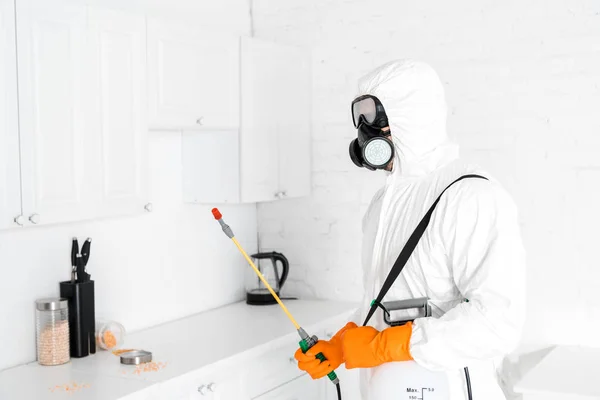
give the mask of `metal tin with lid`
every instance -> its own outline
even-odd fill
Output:
[[[120,355],[120,359],[122,364],[131,365],[138,365],[143,363],[147,363],[152,361],[152,353],[148,351],[142,350],[133,350]]]
[[[65,364],[70,361],[70,350],[68,312],[68,300],[60,298],[45,298],[36,301],[36,333],[37,357],[39,364],[48,366]]]

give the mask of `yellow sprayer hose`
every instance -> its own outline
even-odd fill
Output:
[[[254,270],[254,271],[258,276],[269,291],[294,325],[297,330],[301,328],[288,310],[284,304],[274,291],[262,274],[259,270],[255,265],[252,260],[241,246],[237,239],[233,236],[232,240],[235,244],[246,260]]]

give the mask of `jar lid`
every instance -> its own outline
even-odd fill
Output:
[[[148,351],[142,350],[135,350],[127,352],[120,354],[120,363],[128,365],[138,365],[143,363],[147,363],[152,361],[152,353]]]
[[[68,308],[68,300],[61,298],[47,298],[43,299],[36,300],[36,306],[37,310],[44,311],[53,311],[60,310]]]

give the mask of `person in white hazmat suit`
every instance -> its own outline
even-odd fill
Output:
[[[351,158],[357,165],[388,173],[386,184],[374,196],[363,220],[363,238],[364,298],[355,318],[328,341],[320,341],[304,354],[300,349],[295,354],[300,368],[317,380],[344,363],[347,368],[361,368],[361,397],[366,400],[409,399],[407,382],[402,381],[409,365],[443,376],[448,400],[498,400],[506,398],[497,379],[501,361],[518,343],[524,321],[525,299],[525,260],[515,204],[499,183],[482,169],[458,159],[458,146],[449,140],[446,130],[447,109],[443,87],[435,71],[426,64],[410,60],[398,60],[383,65],[360,79],[358,96],[352,103],[352,114],[359,138],[350,145]],[[400,326],[390,326],[384,322],[382,309],[377,311],[367,326],[360,326],[406,242],[433,203],[447,187],[431,217],[429,224],[404,268],[385,296],[384,302],[427,297],[431,308],[431,316],[419,318]],[[448,186],[460,177],[469,174],[480,175],[488,179],[465,179]],[[320,351],[328,359],[322,362],[315,357]],[[469,373],[469,381],[472,392],[469,396],[465,371]],[[429,398],[419,391],[416,398]]]

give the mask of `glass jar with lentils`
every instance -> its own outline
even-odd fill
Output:
[[[48,298],[36,300],[36,325],[37,357],[39,364],[48,366],[66,364],[70,359],[69,334],[68,309],[68,300],[59,298]]]

